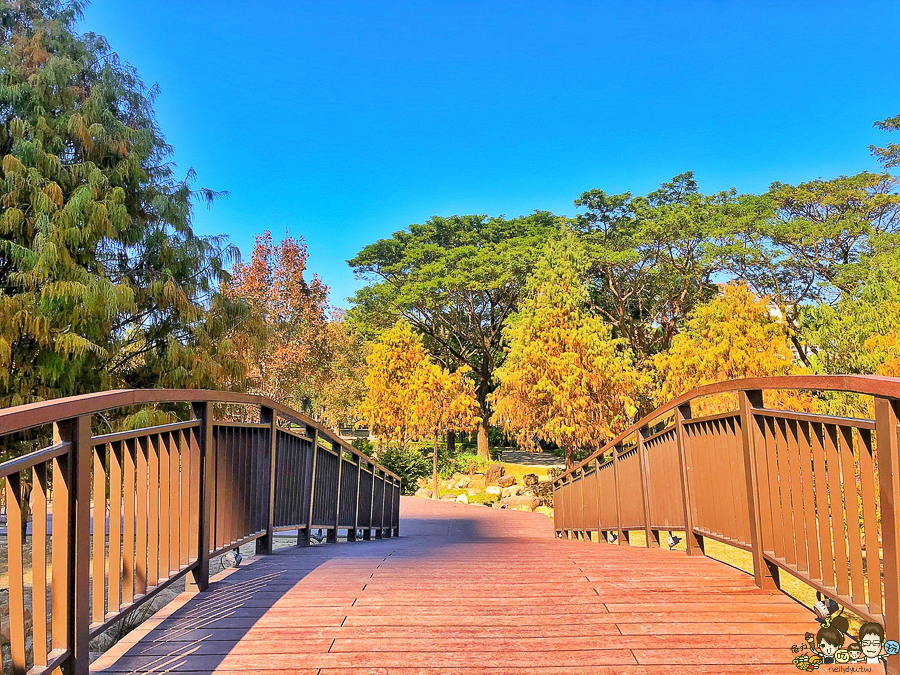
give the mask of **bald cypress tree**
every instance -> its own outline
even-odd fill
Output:
[[[245,370],[224,338],[245,309],[217,292],[235,252],[221,237],[199,237],[191,229],[194,204],[214,200],[216,192],[192,187],[193,171],[180,178],[171,162],[172,150],[160,131],[152,107],[157,88],[144,86],[136,71],[116,55],[102,36],[75,31],[81,10],[78,3],[55,0],[0,0],[0,406],[118,386],[239,386]]]

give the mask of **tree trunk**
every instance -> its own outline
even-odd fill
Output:
[[[477,431],[477,453],[479,457],[490,461],[489,443],[488,432],[490,424],[489,416],[486,412],[482,411],[482,421],[479,423]]]
[[[573,457],[574,453],[574,450],[566,447],[565,452],[565,460],[566,470],[571,469],[574,465],[574,461]]]
[[[436,433],[434,442],[433,463],[433,486],[432,499],[439,499],[438,463],[438,437]]]
[[[448,455],[449,456],[455,453],[456,435],[456,431],[448,431],[446,437],[446,447]]]

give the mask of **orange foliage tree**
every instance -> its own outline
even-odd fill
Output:
[[[328,334],[327,286],[316,276],[307,279],[308,252],[303,239],[286,238],[279,244],[275,243],[269,231],[256,238],[256,244],[249,263],[238,263],[233,270],[233,277],[225,292],[231,296],[245,300],[251,308],[249,321],[238,328],[233,339],[249,365],[250,390],[296,408],[312,412],[312,401],[316,391],[321,391],[327,374],[323,366]]]
[[[708,303],[699,306],[692,311],[682,332],[675,337],[669,350],[656,355],[657,402],[661,404],[697,386],[731,379],[796,374],[803,372],[794,359],[788,327],[770,307],[768,299],[756,296],[744,282],[725,285],[720,295]],[[765,391],[765,402],[768,407],[788,407],[799,410],[811,408],[813,400],[801,394],[777,391]],[[700,415],[737,410],[737,397],[733,394],[723,394],[693,403],[693,413]]]
[[[635,368],[622,340],[613,339],[609,326],[588,311],[588,292],[585,284],[583,255],[575,237],[568,233],[560,240],[548,244],[527,289],[527,297],[505,330],[508,352],[507,359],[497,375],[498,387],[493,396],[495,415],[507,433],[515,436],[522,447],[535,449],[539,441],[553,442],[564,449],[567,465],[572,466],[576,449],[595,450],[630,423],[637,412],[637,402],[647,381]]]

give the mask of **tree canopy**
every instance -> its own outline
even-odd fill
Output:
[[[0,2],[0,275],[0,400],[5,405],[117,386],[217,387],[228,381],[240,386],[244,366],[224,338],[229,327],[244,316],[245,308],[224,298],[218,290],[236,253],[219,237],[198,237],[191,228],[195,202],[212,202],[217,193],[193,187],[193,171],[178,177],[171,162],[171,150],[158,127],[152,108],[157,89],[144,86],[135,70],[120,60],[101,36],[75,33],[79,5],[48,0],[41,2]]]
[[[481,422],[478,438],[478,453],[488,457],[487,432],[490,422],[489,394],[492,390],[494,373],[503,356],[501,345],[503,325],[517,307],[523,287],[545,239],[559,230],[559,219],[546,212],[538,212],[529,216],[513,219],[470,216],[435,217],[369,245],[348,262],[357,274],[370,282],[356,294],[350,315],[354,324],[369,335],[376,336],[402,317],[422,335],[430,354],[451,371],[468,366],[475,380]]]

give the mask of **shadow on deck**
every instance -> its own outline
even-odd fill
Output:
[[[551,522],[541,515],[403,497],[401,501],[401,537],[370,542],[283,549],[219,576],[206,592],[191,596],[185,593],[91,666],[94,672],[210,673],[215,672],[292,673],[474,673],[478,672],[553,673],[655,673],[796,672],[790,648],[814,627],[813,614],[780,592],[758,590],[751,577],[715,561],[678,552],[554,539]]]

